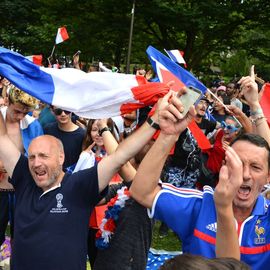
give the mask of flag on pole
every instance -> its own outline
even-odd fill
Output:
[[[0,74],[6,78],[16,86],[31,95],[44,102],[75,113],[79,116],[87,118],[106,118],[130,112],[142,107],[152,105],[161,97],[168,93],[169,87],[163,83],[150,83],[142,76],[109,72],[96,72],[86,73],[80,70],[72,68],[57,69],[41,67],[37,66],[21,55],[17,53],[4,48],[0,46]]]
[[[69,39],[69,36],[65,27],[60,27],[59,29],[58,27],[57,36],[56,34],[55,44],[57,44],[61,43],[66,40]]]
[[[203,93],[207,92],[207,87],[197,79],[188,71],[172,61],[172,60],[153,47],[149,46],[146,51],[151,62],[152,66],[158,77],[161,82],[167,83],[170,81],[175,81],[175,85],[171,88],[177,91],[182,87],[185,86],[192,86],[198,89]]]
[[[175,82],[171,88],[176,91],[178,91],[184,86],[188,86],[186,87],[192,86],[198,89],[203,93],[207,92],[207,88],[189,72],[174,62],[166,56],[150,45],[147,50],[148,55],[154,70],[157,74],[160,81],[166,83],[173,81]],[[211,146],[209,141],[202,131],[200,129],[194,120],[193,122],[189,124],[189,128],[197,141],[198,145],[201,149],[207,149]]]
[[[180,64],[184,64],[185,67],[187,67],[186,63],[183,57],[184,56],[184,52],[183,51],[175,50],[168,50],[164,49],[165,51],[168,55],[172,61]]]
[[[43,59],[42,55],[32,55],[30,56],[26,56],[26,58],[35,64],[39,66],[42,66],[42,59]]]

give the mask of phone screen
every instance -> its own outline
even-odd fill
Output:
[[[181,114],[186,115],[190,107],[196,103],[196,101],[200,99],[202,95],[201,91],[193,87],[188,87],[187,92],[181,96],[179,98],[181,102],[184,107],[184,112]]]

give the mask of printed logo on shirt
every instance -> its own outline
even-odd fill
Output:
[[[215,232],[217,232],[217,223],[216,222],[214,223],[209,224],[205,227],[209,230]]]
[[[258,219],[255,226],[255,233],[257,236],[258,237],[254,239],[254,243],[257,244],[265,244],[265,237],[263,237],[261,236],[265,234],[265,228],[261,227],[260,228],[261,221],[262,220]]]
[[[61,193],[58,193],[56,196],[56,207],[52,208],[50,211],[50,213],[68,213],[68,209],[64,207],[63,206],[62,201],[64,197],[63,196]]]

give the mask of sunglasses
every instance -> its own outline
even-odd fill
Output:
[[[63,111],[66,115],[67,115],[71,113],[72,112],[66,111],[68,110],[63,110],[59,108],[57,108],[53,110],[56,116],[57,115],[58,116],[62,114]]]
[[[233,125],[229,124],[225,124],[227,123],[224,121],[222,121],[221,123],[221,127],[222,129],[226,129],[230,132],[228,133],[231,133],[235,132],[239,129]]]

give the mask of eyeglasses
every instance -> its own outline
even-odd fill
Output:
[[[225,130],[226,129],[230,132],[228,133],[232,133],[238,130],[238,128],[231,124],[226,124],[225,120],[224,122],[223,120],[221,123],[221,128]]]
[[[57,115],[58,116],[62,114],[63,111],[66,115],[67,115],[71,113],[72,112],[66,111],[68,110],[63,110],[59,108],[56,108],[53,110],[56,116]]]

